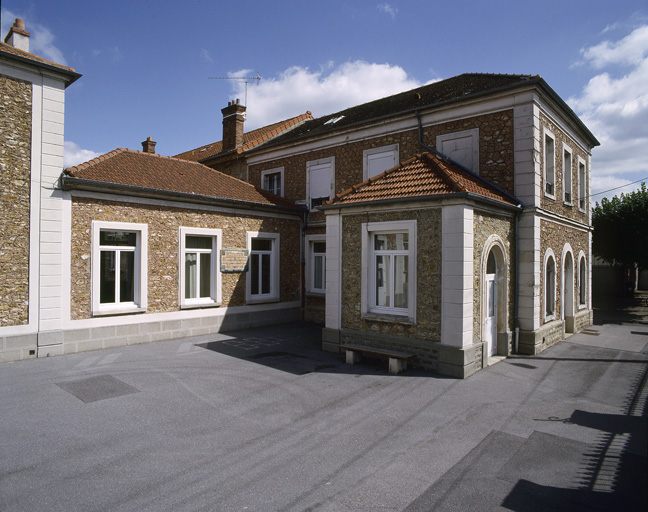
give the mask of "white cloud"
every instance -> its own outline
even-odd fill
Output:
[[[392,19],[395,19],[396,15],[398,12],[398,8],[394,7],[391,5],[385,2],[386,3],[379,4],[377,7],[380,12],[390,15]]]
[[[64,168],[79,165],[99,156],[101,154],[90,150],[80,148],[77,144],[71,141],[64,141],[64,157],[63,164]]]
[[[294,66],[284,71],[276,78],[264,79],[257,85],[248,82],[246,130],[250,130],[294,116],[310,110],[315,118],[350,107],[420,86],[419,82],[408,77],[406,72],[399,66],[354,61],[344,63],[336,67],[331,61],[317,71],[302,67]],[[243,101],[245,92],[243,83],[234,82],[236,96]],[[232,76],[253,76],[254,72],[247,70],[240,70],[230,74]]]
[[[592,194],[648,177],[648,85],[648,25],[643,25],[619,40],[607,40],[582,51],[585,62],[600,73],[591,78],[578,97],[569,98],[568,102],[602,144],[593,150]],[[595,201],[637,188],[639,184],[607,194],[593,197]]]
[[[61,50],[54,44],[55,37],[51,31],[43,25],[32,20],[28,17],[3,9],[1,15],[3,20],[1,29],[2,41],[16,18],[20,18],[25,20],[25,29],[30,33],[29,46],[30,53],[34,54],[62,65],[68,65]]]

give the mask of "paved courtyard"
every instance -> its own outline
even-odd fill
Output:
[[[0,365],[0,509],[4,511],[250,511],[633,510],[646,510],[646,406],[648,391],[648,319],[643,312],[621,321],[594,326],[535,357],[511,357],[465,380],[443,378],[411,369],[399,377],[386,374],[386,362],[345,365],[342,356],[320,352],[318,327],[304,323],[21,362]]]

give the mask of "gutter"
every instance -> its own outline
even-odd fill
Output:
[[[59,180],[62,189],[67,191],[74,190],[80,190],[104,193],[120,193],[124,195],[136,197],[145,197],[155,199],[165,199],[173,201],[219,206],[263,210],[273,212],[281,210],[296,214],[303,214],[304,208],[297,206],[264,204],[248,201],[193,194],[194,193],[179,192],[157,189],[89,180],[62,175]]]
[[[0,56],[1,56],[10,60],[14,60],[32,66],[43,68],[58,74],[67,75],[70,79],[64,83],[66,88],[83,76],[81,74],[68,68],[60,67],[35,59],[31,59],[11,52],[3,51],[0,47]]]

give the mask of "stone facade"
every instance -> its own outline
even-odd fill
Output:
[[[507,329],[510,333],[514,330],[515,314],[515,267],[516,263],[515,238],[515,219],[511,216],[498,215],[482,210],[474,210],[474,234],[473,247],[474,255],[473,278],[473,341],[477,343],[484,340],[482,331],[483,323],[482,300],[483,292],[481,284],[484,259],[488,257],[484,253],[485,245],[489,237],[495,234],[504,245],[507,266],[506,271],[507,293],[506,291],[508,309],[507,314]]]
[[[1,179],[0,202],[0,327],[24,325],[28,323],[29,295],[30,229],[31,134],[32,130],[32,87],[30,83],[0,75],[0,175]]]
[[[179,227],[193,227],[222,229],[222,249],[247,249],[246,231],[260,231],[280,234],[280,302],[299,301],[301,284],[300,267],[300,220],[215,212],[173,207],[73,197],[72,203],[71,266],[71,318],[75,320],[91,318],[91,224],[93,220],[104,221],[143,223],[148,225],[148,301],[147,314],[179,311]],[[246,305],[245,283],[246,273],[222,273],[222,308]]]

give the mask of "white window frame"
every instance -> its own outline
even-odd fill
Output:
[[[306,235],[306,242],[307,255],[306,264],[307,268],[306,277],[306,288],[309,293],[318,294],[324,294],[326,290],[326,253],[314,253],[313,248],[313,244],[316,242],[326,242],[326,234],[321,234],[319,235]],[[323,287],[321,288],[314,288],[315,278],[314,274],[315,270],[315,254],[323,255],[324,259],[324,267],[323,269],[324,273],[322,277]]]
[[[399,161],[399,144],[385,146],[363,150],[363,179],[364,181],[381,173],[388,169],[392,168],[398,165]],[[394,165],[377,173],[372,176],[369,176],[369,160],[377,155],[385,155],[390,153],[393,157]]]
[[[579,255],[578,264],[578,285],[579,283],[578,292],[578,310],[583,309],[587,307],[588,292],[587,288],[588,282],[587,272],[588,274],[587,261],[585,255],[582,251]],[[581,265],[584,265],[585,270],[584,275],[585,276],[581,275]],[[582,300],[584,295],[584,301]]]
[[[280,239],[280,234],[278,233],[247,231],[247,248],[249,256],[248,268],[246,278],[246,302],[251,303],[266,302],[279,300],[280,296],[280,261],[279,257]],[[271,261],[270,292],[265,294],[260,293],[252,295],[251,287],[252,255],[258,252],[252,250],[252,242],[253,238],[272,239]]]
[[[416,301],[417,281],[416,277],[417,245],[417,220],[383,222],[371,222],[362,224],[361,294],[361,311],[364,318],[377,318],[386,320],[416,322]],[[375,255],[372,240],[374,235],[381,234],[402,233],[408,232],[408,308],[399,308],[379,306],[375,305]]]
[[[179,301],[181,308],[216,306],[220,305],[222,298],[222,275],[220,271],[220,253],[222,246],[222,230],[218,229],[187,227],[179,227]],[[210,296],[199,298],[186,298],[185,295],[185,256],[186,252],[205,252],[205,250],[186,249],[186,236],[203,236],[212,238],[210,278]]]
[[[563,142],[563,153],[562,151],[563,159],[562,168],[563,176],[563,200],[564,204],[571,206],[573,205],[573,164],[574,162],[572,149],[567,145]],[[569,156],[570,168],[565,170],[565,162],[567,153]],[[567,197],[567,193],[569,193],[569,197]],[[567,185],[567,180],[569,182]]]
[[[544,302],[543,315],[545,322],[551,321],[556,319],[556,303],[557,297],[556,288],[558,280],[557,275],[558,269],[555,256],[552,250],[548,249],[545,254],[543,268],[543,290]],[[548,293],[549,287],[549,281],[547,271],[547,267],[550,257],[553,261],[553,301],[549,301]],[[547,307],[550,302],[552,302],[552,312],[548,314],[547,311]]]
[[[436,150],[443,154],[442,147],[443,143],[450,140],[470,137],[472,141],[473,164],[473,168],[469,170],[478,175],[479,173],[479,128],[472,129],[445,134],[439,135],[436,138]],[[451,158],[450,154],[445,156]]]
[[[148,224],[102,221],[91,221],[91,312],[92,316],[123,314],[134,313],[146,311],[147,305],[147,280],[148,242]],[[100,246],[100,235],[101,231],[117,231],[132,232],[136,234],[136,244],[132,252],[134,252],[134,302],[117,302],[108,304],[100,302],[100,281],[101,277],[100,266],[102,247],[108,249],[113,246]],[[115,246],[115,250],[124,251],[123,246]],[[116,290],[116,300],[118,300],[118,290]]]
[[[543,177],[544,177],[543,190],[544,196],[555,200],[556,192],[556,138],[552,131],[545,128],[543,131]],[[551,171],[553,175],[550,182],[548,178],[549,166],[548,166],[550,158],[548,156],[547,138],[552,139],[553,155]],[[548,186],[551,182],[551,191],[548,191]]]
[[[578,175],[578,207],[579,211],[583,212],[587,212],[587,163],[582,157],[578,156],[578,167],[577,171]],[[583,175],[581,178],[581,165],[583,169]]]
[[[270,191],[266,183],[266,178],[272,175],[279,174],[280,176],[280,192],[276,195],[284,196],[284,167],[278,167],[280,168],[269,169],[261,171],[261,188],[265,190]]]
[[[311,181],[311,169],[321,166],[328,165],[330,168],[330,176],[329,199],[332,197],[335,186],[335,157],[329,157],[311,161],[306,162],[306,196],[307,206],[310,211],[317,211],[317,207],[313,208],[311,206],[311,193],[310,189]]]

